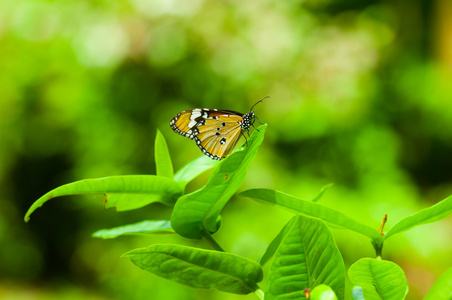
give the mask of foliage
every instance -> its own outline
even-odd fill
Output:
[[[132,250],[123,256],[130,257],[131,261],[139,267],[145,270],[186,285],[198,288],[215,288],[222,291],[240,294],[247,294],[258,289],[257,283],[261,281],[263,276],[262,270],[256,262],[239,256],[223,252],[210,250],[204,250],[177,245],[153,245],[146,248]]]
[[[339,300],[344,298],[345,278],[345,269],[343,261],[339,251],[336,246],[333,238],[326,226],[322,221],[315,219],[303,217],[300,215],[295,217],[288,223],[289,227],[283,229],[285,233],[274,256],[274,260],[269,274],[267,290],[265,296],[266,299],[281,299],[302,298],[306,290],[311,291],[320,285],[327,285],[333,290]]]
[[[255,108],[259,119],[269,124],[265,139],[238,192],[249,189],[264,188],[303,199],[313,199],[321,187],[333,181],[335,185],[317,202],[376,232],[383,216],[388,213],[387,228],[393,238],[384,237],[383,258],[398,263],[405,272],[410,289],[406,300],[422,299],[438,279],[452,264],[452,216],[417,228],[406,217],[427,208],[452,194],[452,86],[450,29],[452,25],[452,1],[305,0],[301,1],[205,1],[161,0],[73,1],[15,0],[0,2],[0,247],[0,298],[79,299],[252,300],[254,295],[236,295],[211,289],[192,289],[143,271],[124,258],[117,262],[120,254],[152,244],[181,244],[197,248],[208,248],[205,239],[187,239],[175,234],[160,234],[169,229],[153,231],[161,225],[153,220],[170,222],[173,205],[161,205],[156,194],[149,197],[153,204],[119,213],[104,209],[103,195],[67,196],[69,201],[50,201],[27,223],[23,222],[24,214],[34,201],[54,188],[83,179],[133,174],[155,174],[166,178],[171,172],[162,161],[156,170],[153,148],[156,128],[160,128],[168,143],[175,182],[185,182],[183,194],[189,194],[205,186],[211,170],[197,176],[198,168],[213,168],[218,162],[203,157],[186,164],[199,155],[199,149],[171,131],[167,123],[179,111],[192,108],[217,108],[245,112],[259,99],[270,94],[271,100]],[[216,241],[229,252],[255,260],[262,258],[265,277],[259,285],[265,290],[274,252],[267,249],[291,218],[295,211],[243,197],[233,197],[223,209],[221,227],[214,235]],[[376,257],[368,235],[336,227],[324,220],[332,232],[347,268],[363,257]],[[120,238],[105,240],[91,238],[90,233],[101,228],[111,228],[110,235],[122,234]],[[345,298],[351,299],[351,284],[346,279]]]
[[[241,192],[239,196],[252,198],[267,204],[280,206],[296,213],[293,217],[281,230],[269,245],[258,262],[225,251],[213,237],[220,227],[223,208],[239,188],[263,140],[266,124],[254,132],[246,144],[217,165],[206,184],[197,191],[183,195],[186,183],[213,165],[206,164],[195,165],[198,159],[184,167],[182,173],[173,174],[172,163],[163,135],[157,132],[155,150],[157,175],[118,176],[83,180],[61,186],[45,194],[32,205],[25,216],[26,222],[35,210],[51,198],[72,194],[103,193],[107,204],[121,210],[137,209],[156,201],[173,207],[171,222],[172,231],[168,220],[148,221],[96,232],[94,237],[111,238],[126,234],[175,233],[191,239],[205,238],[215,250],[208,250],[172,244],[155,244],[145,248],[134,249],[125,254],[136,265],[142,269],[173,281],[197,288],[213,288],[230,293],[241,294],[255,293],[259,297],[265,299],[297,299],[312,295],[312,299],[344,299],[345,283],[345,269],[343,260],[328,225],[361,233],[369,239],[375,249],[377,259],[363,258],[353,264],[348,271],[349,278],[356,287],[353,294],[354,299],[404,299],[408,289],[404,272],[397,264],[381,259],[383,245],[387,237],[411,228],[441,219],[450,214],[451,197],[400,221],[384,235],[383,229],[386,218],[378,231],[317,202],[329,187],[324,187],[312,201],[306,201],[271,189],[254,189]],[[265,294],[257,285],[263,278],[263,265],[272,259],[273,263],[270,269]],[[441,288],[447,288],[446,282],[449,275],[445,274],[434,288],[433,294],[438,294]]]
[[[395,299],[393,300],[403,299],[408,291],[408,288],[404,272],[397,264],[389,261],[367,258],[362,258],[351,266],[348,272],[350,279],[354,285],[361,287],[364,299],[374,300],[375,299]]]

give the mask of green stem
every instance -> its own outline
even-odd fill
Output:
[[[203,236],[206,240],[212,247],[214,249],[218,251],[225,252],[225,250],[221,247],[207,230],[204,230],[203,235]]]
[[[382,255],[383,241],[383,239],[379,239],[381,240],[372,240],[372,244],[374,248],[376,253],[376,257],[380,259],[381,259]]]
[[[383,259],[382,258],[382,252],[384,241],[384,235],[385,235],[384,231],[384,227],[388,218],[386,213],[383,218],[382,222],[378,231],[380,234],[379,238],[377,239],[372,239],[372,244],[376,252],[376,258],[379,260]]]
[[[255,295],[260,299],[263,300],[264,298],[264,291],[260,290],[262,289],[258,289],[254,291]]]

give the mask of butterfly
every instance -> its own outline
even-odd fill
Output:
[[[254,104],[248,113],[244,114],[235,111],[215,109],[199,108],[185,110],[177,114],[169,123],[170,127],[177,133],[190,139],[194,140],[203,153],[212,159],[219,160],[229,155],[238,141],[245,131],[249,132],[251,126],[254,126],[255,119],[257,118],[252,110],[254,106],[263,101],[267,96]]]

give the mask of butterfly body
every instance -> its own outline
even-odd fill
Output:
[[[244,131],[248,131],[255,121],[255,116],[253,111],[243,114],[235,111],[203,108],[196,108],[183,111],[177,114],[170,122],[170,127],[177,133],[190,139],[194,140],[203,153],[212,159],[219,160],[229,155],[240,138]]]

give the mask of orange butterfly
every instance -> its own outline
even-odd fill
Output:
[[[248,113],[244,114],[235,111],[214,109],[200,108],[186,110],[179,113],[170,121],[170,127],[177,133],[190,139],[194,140],[203,153],[212,159],[219,160],[229,155],[240,138],[244,131],[249,131],[251,126],[254,126],[255,119],[257,118],[252,110],[258,103],[263,101],[267,96],[254,104]]]

